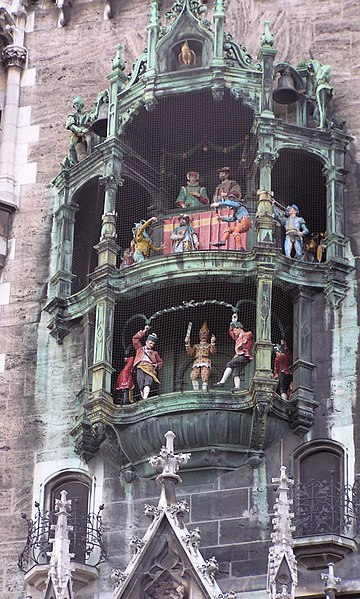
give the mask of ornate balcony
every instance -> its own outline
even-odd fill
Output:
[[[316,569],[325,567],[327,563],[340,561],[348,554],[355,551],[356,544],[354,539],[359,527],[359,507],[357,503],[357,482],[354,486],[342,485],[332,475],[330,480],[311,480],[306,483],[300,484],[295,495],[295,552],[298,562],[309,569]]]
[[[72,528],[69,535],[70,539],[70,553],[74,554],[74,571],[73,580],[75,589],[79,589],[98,577],[97,566],[106,560],[102,537],[102,521],[101,512],[104,506],[100,506],[97,513],[82,514],[79,508],[78,503],[75,499],[73,511],[69,517],[69,524]],[[44,590],[49,566],[49,553],[52,549],[53,525],[56,521],[55,510],[49,511],[41,511],[38,502],[35,503],[36,510],[34,518],[28,518],[24,512],[22,516],[28,527],[28,534],[25,546],[18,560],[19,569],[25,573],[25,580],[37,589]]]

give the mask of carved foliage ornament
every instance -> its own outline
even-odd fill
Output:
[[[15,66],[23,69],[25,66],[27,55],[27,51],[25,47],[13,45],[9,45],[4,48],[2,54],[2,58],[6,68]]]

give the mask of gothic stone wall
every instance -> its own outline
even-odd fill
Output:
[[[76,413],[75,387],[78,391],[81,360],[81,343],[77,329],[60,347],[47,335],[47,314],[41,315],[48,280],[52,202],[49,183],[58,172],[60,162],[67,151],[68,135],[63,126],[74,95],[82,93],[87,108],[91,106],[98,92],[106,87],[106,77],[117,42],[122,42],[129,66],[145,45],[147,2],[135,0],[121,2],[112,21],[103,20],[104,5],[99,2],[82,2],[75,0],[70,23],[66,28],[57,28],[58,11],[53,4],[46,0],[35,7],[35,18],[29,17],[26,43],[29,53],[29,65],[22,82],[19,156],[25,151],[20,180],[22,184],[20,209],[13,217],[11,251],[0,280],[1,371],[0,396],[2,416],[0,424],[0,593],[3,599],[19,599],[24,596],[23,577],[17,570],[16,561],[25,539],[25,528],[19,512],[31,512],[34,464],[53,459],[75,459],[68,431]],[[349,132],[357,139],[360,132],[360,74],[359,67],[360,25],[357,2],[344,0],[230,0],[226,28],[256,56],[264,19],[269,19],[279,52],[277,58],[295,63],[311,53],[322,62],[332,64],[336,103],[339,111],[346,120]],[[249,513],[249,494],[254,492],[252,475],[250,469],[216,480],[212,487],[198,485],[191,499],[191,523],[202,522],[207,557],[214,553],[220,556],[222,577],[227,574],[249,576],[260,572],[255,588],[264,582],[264,554],[266,547],[258,545],[264,534],[261,527],[257,528],[256,538],[251,524],[258,516]],[[318,421],[309,437],[323,436],[331,431],[353,440],[351,455],[359,442],[359,431],[352,432],[352,419],[358,416],[355,405],[356,387],[353,364],[357,364],[357,313],[354,293],[350,293],[337,317],[337,326],[343,327],[334,350],[334,362],[328,373],[334,384],[335,403],[328,404],[328,380],[323,395],[319,392],[325,412],[318,412]],[[124,496],[114,471],[105,475],[104,500],[108,503],[106,519],[112,530],[108,535],[112,561],[125,561],[122,543],[136,525],[144,527],[140,506],[152,496],[157,497],[153,483],[138,482],[133,484],[136,502],[121,503]],[[354,142],[349,161],[346,231],[350,239],[356,267],[352,282],[355,291],[358,278],[359,212],[358,208],[359,174],[356,160],[358,149]],[[255,542],[255,560],[249,561],[249,546],[231,554],[230,546],[236,539]],[[333,327],[332,320],[319,304],[318,320],[326,326]],[[302,441],[290,435],[285,447],[285,454]],[[258,481],[260,492],[276,472],[270,467],[264,480]],[[231,509],[237,525],[233,527],[225,521]],[[279,447],[274,452],[274,463],[279,463]],[[160,10],[165,11],[171,2],[163,2]],[[317,344],[316,354],[321,357],[321,345]],[[220,498],[225,510],[219,515]],[[131,509],[139,516],[131,518]],[[108,590],[107,581],[100,584]],[[115,520],[120,534],[116,535]],[[239,502],[231,501],[235,494]],[[350,573],[351,559],[346,569]],[[180,491],[190,494],[190,489]]]

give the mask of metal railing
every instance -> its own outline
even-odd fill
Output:
[[[306,483],[301,483],[295,491],[294,504],[294,511],[295,515],[294,522],[295,527],[294,538],[333,534],[353,537],[358,532],[360,523],[360,511],[357,503],[358,491],[357,493],[358,481],[352,486],[348,485],[341,485],[332,474],[329,479],[320,481],[313,479]]]
[[[102,531],[102,520],[101,513],[104,507],[100,506],[98,512],[85,514],[80,510],[79,501],[75,499],[73,503],[74,507],[68,517],[68,522],[71,529],[69,533],[70,545],[70,553],[74,554],[73,562],[96,566],[107,559],[103,544]],[[28,527],[28,533],[25,545],[17,563],[21,571],[26,572],[35,565],[45,564],[49,563],[49,554],[52,550],[52,545],[50,541],[54,536],[52,525],[56,523],[56,511],[41,511],[39,503],[35,502],[36,512],[33,519],[28,518],[25,512],[21,514]]]

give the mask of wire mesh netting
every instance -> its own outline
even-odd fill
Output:
[[[148,250],[139,259],[149,261],[178,252],[172,236],[181,223],[181,214],[187,212],[189,219],[185,224],[193,230],[188,246],[182,243],[180,251],[251,251],[256,240],[254,225],[259,184],[259,172],[256,158],[258,143],[253,130],[253,110],[226,93],[222,101],[215,101],[208,91],[160,97],[156,110],[149,112],[143,108],[128,126],[122,140],[124,155],[121,174],[125,183],[118,190],[116,202],[117,222],[117,242],[121,249],[118,265],[126,278],[126,268],[137,269],[134,236],[140,224],[145,225],[144,234]],[[114,332],[113,366],[117,374],[121,370],[127,353],[132,351],[131,338],[156,312],[163,312],[151,320],[152,330],[156,329],[159,339],[158,349],[166,360],[160,387],[154,384],[152,393],[191,389],[190,375],[192,360],[184,351],[184,338],[189,322],[192,322],[191,343],[196,343],[202,325],[206,320],[209,330],[216,338],[216,353],[213,357],[212,381],[219,377],[234,348],[228,330],[233,306],[237,306],[246,331],[256,332],[256,280],[237,278],[235,272],[229,281],[216,284],[202,277],[187,285],[173,282],[147,293],[139,289],[139,297],[120,300],[115,291],[116,308]],[[321,162],[316,156],[304,150],[282,149],[272,168],[272,187],[276,201],[282,206],[296,205],[309,230],[303,245],[303,260],[315,263],[326,261],[326,187]],[[94,178],[85,185],[74,199],[80,207],[76,215],[73,259],[74,293],[84,288],[96,266],[97,256],[94,246],[99,242],[105,190]],[[293,310],[291,288],[277,286],[272,291],[272,343],[278,343],[283,339],[291,352]],[[225,168],[226,180],[235,182],[233,198],[247,208],[252,224],[250,230],[240,235],[233,235],[233,224],[218,217],[233,218],[234,208],[216,209],[210,206],[214,199],[219,200],[219,184],[224,185],[220,171]],[[278,224],[275,236],[277,247],[283,248],[286,228]],[[242,376],[245,387],[251,374],[250,364]],[[196,302],[196,307],[179,308],[185,302]],[[237,236],[242,239],[239,246]]]

